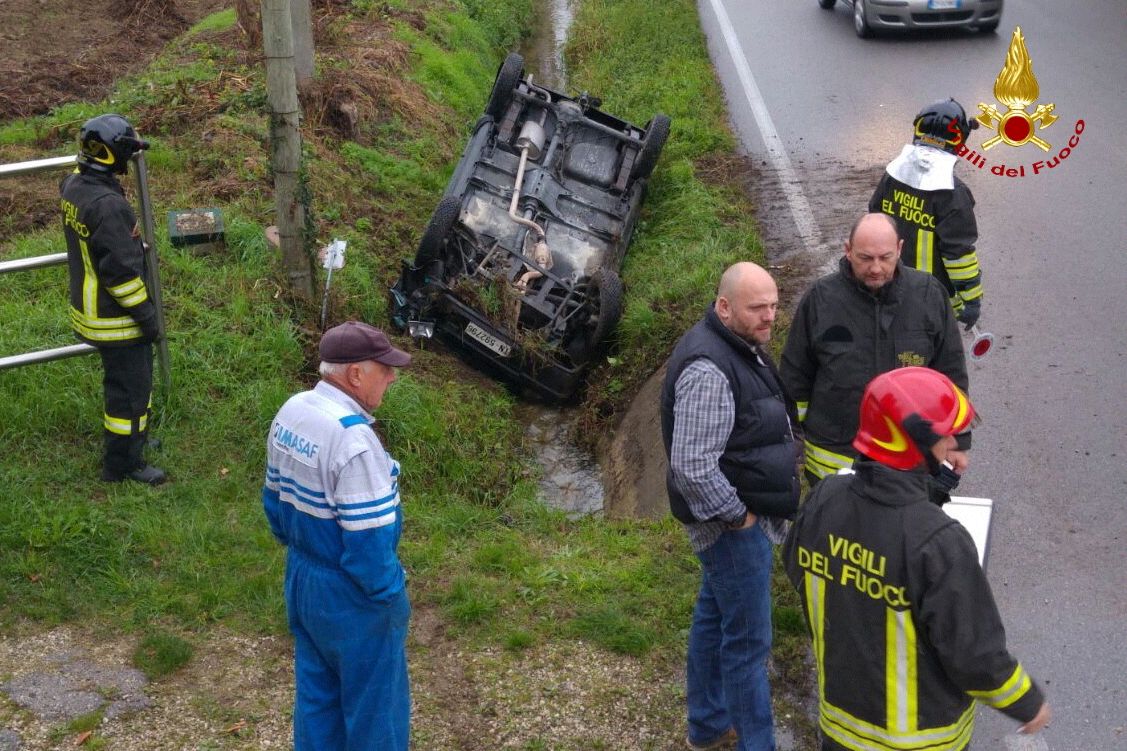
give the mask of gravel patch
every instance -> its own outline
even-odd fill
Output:
[[[195,646],[191,661],[172,675],[149,683],[130,663],[139,636],[89,632],[72,626],[0,637],[0,751],[48,751],[79,747],[80,736],[66,728],[66,720],[101,709],[104,717],[92,736],[112,751],[291,750],[293,685],[291,642],[287,637],[243,636],[216,627],[206,634],[181,634]],[[637,658],[613,654],[579,641],[557,641],[516,652],[491,645],[478,649],[447,634],[444,625],[428,607],[415,608],[409,652],[413,696],[412,751],[667,751],[684,748],[684,668],[653,656]],[[780,751],[796,751],[785,727],[779,729]]]

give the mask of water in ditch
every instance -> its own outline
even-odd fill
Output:
[[[521,408],[526,426],[525,438],[541,470],[540,495],[545,504],[576,516],[602,512],[604,503],[604,487],[600,469],[594,458],[577,447],[572,437],[577,415],[575,409],[547,407],[529,404]],[[520,51],[525,61],[525,72],[533,76],[535,82],[565,94],[568,87],[564,50],[573,17],[572,0],[540,0],[535,7],[530,33]]]
[[[577,447],[572,439],[577,414],[574,408],[554,408],[530,404],[522,407],[525,425],[525,440],[541,470],[539,494],[542,501],[550,507],[564,511],[573,517],[603,512],[605,491],[600,467],[591,455]]]
[[[525,59],[525,70],[534,76],[534,81],[557,91],[567,93],[567,72],[563,52],[573,19],[573,0],[539,0],[535,6],[529,35],[525,40],[520,51]]]

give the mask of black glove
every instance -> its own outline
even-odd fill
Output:
[[[146,319],[137,322],[141,329],[142,335],[146,342],[151,343],[158,341],[159,337],[159,330],[157,321],[157,317],[154,315]]]
[[[928,485],[929,500],[937,506],[941,506],[950,500],[950,493],[959,485],[960,477],[949,463],[944,461],[930,474]]]
[[[970,331],[978,321],[981,313],[981,297],[973,300],[965,302],[963,308],[956,316],[958,321],[965,325],[965,330]]]

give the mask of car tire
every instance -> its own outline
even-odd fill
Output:
[[[855,31],[858,37],[864,39],[871,36],[871,29],[867,20],[867,12],[865,7],[864,0],[854,0],[853,11],[853,18]]]
[[[623,310],[624,287],[618,274],[609,269],[603,268],[595,271],[588,280],[587,300],[594,310],[583,328],[569,343],[566,349],[573,362],[578,365],[586,364],[594,358],[606,343],[621,317]]]
[[[644,137],[632,171],[632,181],[649,177],[656,165],[669,134],[671,123],[670,118],[663,114],[656,114],[646,126],[646,133]]]
[[[492,116],[496,120],[501,120],[513,98],[513,90],[520,82],[523,76],[523,57],[516,53],[510,53],[499,67],[484,114]]]
[[[821,8],[828,10],[833,8],[836,4],[836,0],[818,0],[818,3]]]
[[[429,263],[436,260],[443,260],[443,246],[446,239],[459,217],[461,209],[461,197],[451,195],[442,198],[428,223],[420,240],[414,265],[419,268],[426,268]]]
[[[976,28],[981,34],[992,34],[996,32],[999,26],[999,20],[995,20],[987,23],[981,24]]]

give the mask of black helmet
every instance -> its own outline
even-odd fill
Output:
[[[950,98],[930,105],[919,111],[914,121],[914,136],[913,143],[936,147],[951,153],[957,153],[959,147],[965,144],[971,130],[977,128],[979,124],[977,120],[968,120],[964,108],[955,100]]]
[[[122,116],[115,114],[105,114],[93,118],[85,122],[80,130],[78,163],[92,170],[105,173],[126,174],[129,159],[137,152],[149,147],[148,142],[140,139],[131,124]]]

